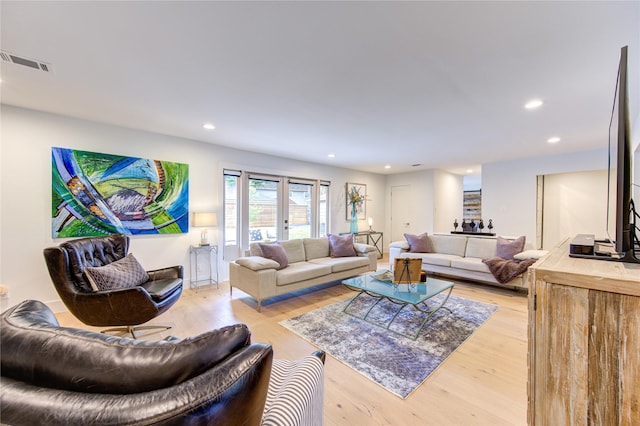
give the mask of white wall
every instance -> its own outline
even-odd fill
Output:
[[[434,174],[434,218],[433,229],[435,233],[448,233],[454,229],[453,224],[455,219],[461,219],[463,212],[463,202],[464,180],[463,176],[450,173],[440,170],[436,170]]]
[[[221,218],[222,167],[235,165],[244,169],[259,172],[277,171],[290,176],[315,178],[332,181],[330,233],[348,232],[349,226],[344,213],[344,182],[355,182],[367,184],[368,200],[366,213],[382,226],[385,215],[385,176],[296,161],[237,150],[201,142],[102,124],[9,106],[2,105],[0,192],[0,284],[9,288],[9,300],[1,301],[3,309],[25,299],[37,299],[49,304],[56,312],[64,309],[49,278],[42,252],[45,247],[56,245],[64,240],[51,238],[51,146],[187,163],[190,167],[190,211],[217,210]],[[144,267],[150,269],[182,263],[189,274],[188,247],[199,242],[199,230],[193,229],[187,234],[132,236],[131,249]],[[220,262],[221,279],[228,279],[228,266]],[[366,219],[359,224],[361,229],[367,229]]]
[[[558,173],[607,169],[607,152],[607,148],[553,156],[529,158],[511,161],[482,164],[482,209],[484,220],[493,219],[494,230],[498,235],[511,236],[526,235],[527,242],[535,244],[536,230],[536,176]]]
[[[433,192],[434,182],[434,170],[427,170],[397,174],[387,176],[386,183],[386,192],[387,200],[390,199],[391,191],[391,187],[406,185],[410,187],[410,201],[406,208],[408,212],[408,220],[410,227],[405,232],[415,234],[426,232],[433,233],[434,201],[434,196]],[[385,214],[386,221],[385,228],[390,230],[391,222],[391,205],[387,203]]]
[[[594,234],[597,239],[603,239],[608,237],[615,238],[615,181],[611,189],[611,197],[609,197],[609,220],[607,224],[607,198],[609,175],[607,170],[552,174],[544,175],[544,202],[542,219],[544,226],[542,249],[551,249],[568,238],[572,238],[578,234]]]

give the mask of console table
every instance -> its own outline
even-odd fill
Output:
[[[199,283],[204,282],[207,284],[215,284],[219,288],[217,259],[218,247],[215,245],[207,245],[203,246],[193,245],[190,248],[190,287],[197,290],[199,286]],[[200,274],[204,268],[208,269],[208,275],[201,277]]]
[[[492,232],[487,232],[459,231],[451,231],[451,234],[473,235],[482,236],[494,236],[497,234]]]
[[[529,298],[528,363],[529,369],[528,392],[528,425],[627,425],[636,424],[640,416],[640,358],[637,353],[640,342],[640,265],[602,260],[569,258],[569,239],[529,268]]]
[[[383,257],[384,246],[383,237],[383,233],[375,231],[361,231],[363,232],[353,233],[354,242],[363,242],[357,239],[363,238],[365,243],[371,245],[375,247],[377,251],[377,258],[380,259]],[[342,233],[339,235],[345,235],[350,233]]]

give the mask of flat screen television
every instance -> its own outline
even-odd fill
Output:
[[[614,252],[611,259],[625,262],[640,263],[640,251],[638,239],[638,228],[635,223],[638,216],[631,196],[632,190],[632,170],[633,156],[630,129],[628,91],[628,75],[627,56],[628,46],[623,46],[621,52],[618,74],[617,89],[617,141],[616,145],[617,153],[616,157],[617,163],[616,179],[615,232]]]

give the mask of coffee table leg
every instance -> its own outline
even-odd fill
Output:
[[[384,298],[379,295],[368,292],[365,290],[361,290],[357,295],[353,297],[345,307],[343,310],[343,312],[348,314],[357,318],[359,318],[368,322],[367,319],[368,316],[372,310],[372,309]],[[348,307],[359,297],[363,294],[365,294],[365,293],[370,296],[376,298],[376,302],[370,307],[365,315],[361,318],[357,316],[353,315],[348,312],[347,311]]]
[[[413,339],[415,340],[424,327],[428,320],[439,310],[444,308],[445,309],[452,313],[450,309],[444,306],[448,300],[451,294],[453,287],[450,287],[448,292],[447,292],[446,296],[440,305],[436,308],[430,311],[426,311],[421,309],[416,305],[414,305],[415,308],[423,312],[428,313],[427,317],[423,321],[417,331]]]

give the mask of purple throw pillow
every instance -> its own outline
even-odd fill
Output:
[[[404,236],[407,241],[409,245],[409,252],[416,253],[433,253],[433,248],[430,239],[427,233],[425,233],[418,235],[406,234],[405,232]]]
[[[355,248],[353,244],[353,238],[352,234],[348,234],[340,236],[338,235],[328,234],[328,236],[330,247],[330,257],[346,257],[357,256]]]
[[[277,243],[258,243],[263,257],[276,261],[279,265],[278,270],[282,269],[288,266],[288,257],[284,249],[280,244],[276,242]]]
[[[513,260],[515,255],[523,251],[525,244],[526,237],[522,236],[512,241],[509,240],[500,236],[497,236],[496,256],[508,260]]]

